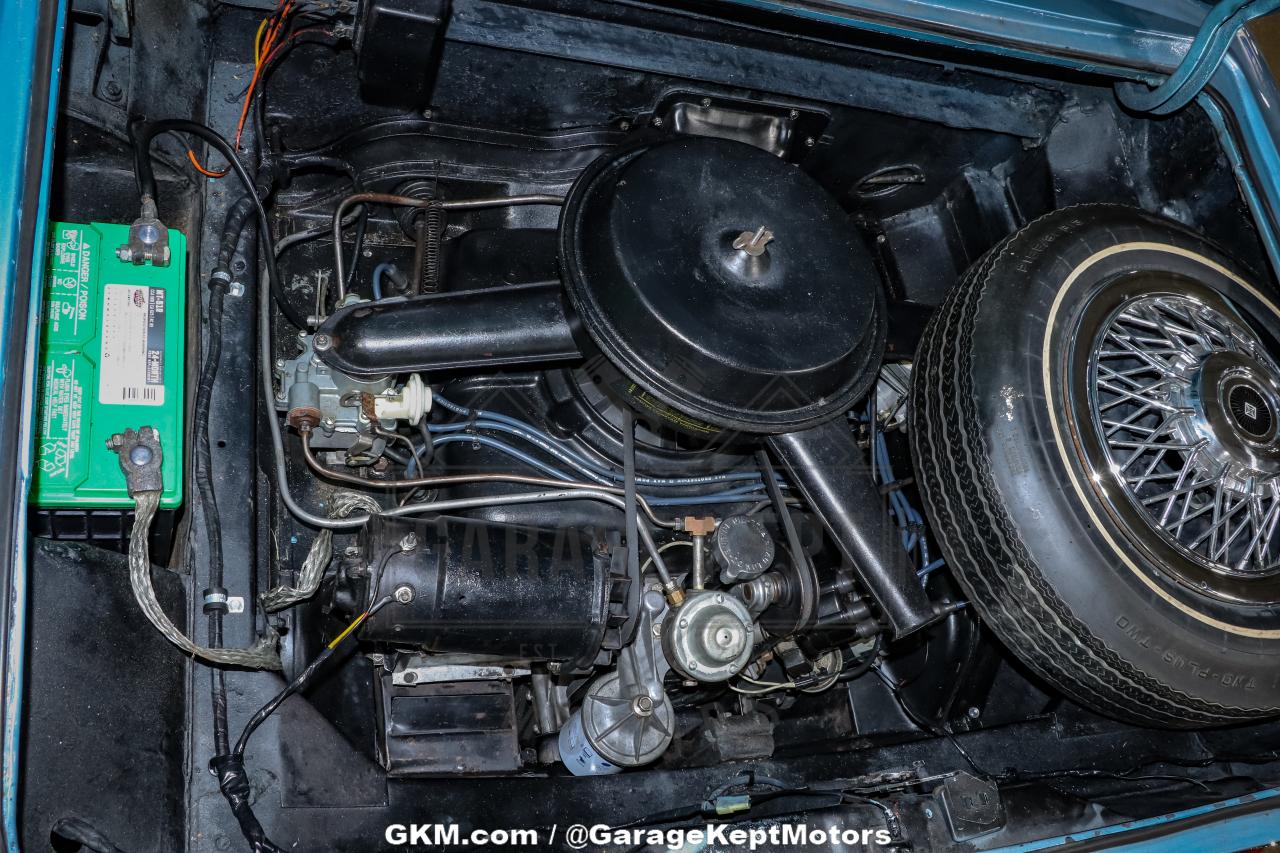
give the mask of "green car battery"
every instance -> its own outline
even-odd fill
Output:
[[[185,309],[185,240],[180,232],[169,230],[172,262],[167,266],[137,265],[119,260],[114,249],[128,240],[127,225],[98,223],[80,224],[57,222],[51,224],[43,299],[32,500],[37,508],[132,508],[116,454],[107,447],[109,437],[128,428],[152,427],[158,430],[164,455],[162,509],[180,505],[183,492],[184,337]]]

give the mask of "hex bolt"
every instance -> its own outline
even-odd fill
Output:
[[[415,591],[410,585],[401,585],[395,589],[393,595],[396,602],[407,605],[413,601],[415,596]]]
[[[317,351],[327,351],[332,345],[331,337],[327,334],[321,333],[317,333],[313,338],[313,348]]]
[[[418,540],[415,532],[409,532],[404,535],[400,541],[399,545],[402,552],[413,552],[418,546]]]
[[[981,712],[979,708],[975,706],[971,706],[967,709],[966,713],[969,718],[975,720],[979,718],[981,714]]]

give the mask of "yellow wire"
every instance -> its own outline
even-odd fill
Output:
[[[360,626],[370,614],[367,610],[359,616],[333,640],[328,644],[328,648],[332,649],[336,646],[352,632]]]
[[[255,66],[261,62],[261,46],[263,34],[270,19],[265,17],[261,22],[255,36]]]

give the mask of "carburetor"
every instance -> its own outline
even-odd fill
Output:
[[[344,451],[348,465],[369,465],[383,455],[389,434],[400,419],[416,426],[431,408],[431,391],[418,374],[411,374],[398,390],[391,375],[360,381],[328,366],[317,356],[317,347],[324,349],[327,345],[324,334],[310,335],[299,335],[300,353],[292,359],[277,361],[276,368],[280,382],[276,402],[278,409],[287,413],[288,422],[296,428],[306,422],[310,427],[312,445],[315,449]]]

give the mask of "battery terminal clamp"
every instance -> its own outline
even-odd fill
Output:
[[[163,491],[162,470],[162,452],[157,430],[150,426],[143,426],[139,430],[127,429],[122,433],[113,434],[107,441],[107,447],[118,454],[121,468],[125,475],[129,495],[135,498],[141,493]]]
[[[171,256],[168,237],[168,230],[159,218],[156,203],[152,197],[143,195],[140,214],[129,227],[127,242],[117,248],[116,255],[123,262],[141,265],[150,262],[153,266],[164,267],[169,265]]]

